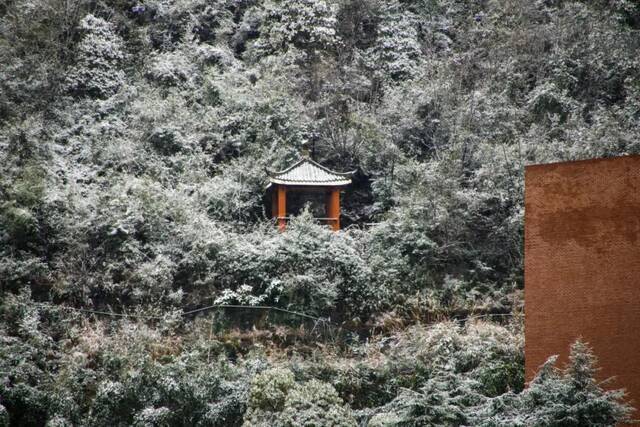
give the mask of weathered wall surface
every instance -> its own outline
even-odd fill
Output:
[[[560,363],[566,362],[569,344],[579,337],[590,343],[599,359],[601,378],[616,376],[613,387],[626,387],[636,406],[640,406],[640,156],[615,158],[526,167],[525,220],[525,347],[527,380],[531,379],[536,370],[550,355],[560,354]]]

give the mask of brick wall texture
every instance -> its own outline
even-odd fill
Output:
[[[560,364],[566,362],[569,345],[580,336],[592,346],[599,360],[600,378],[617,377],[611,386],[626,388],[634,406],[640,407],[640,155],[616,158],[532,166],[525,168],[525,336],[526,376],[529,381],[539,366],[551,355],[560,354]]]

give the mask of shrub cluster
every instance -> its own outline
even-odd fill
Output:
[[[543,367],[528,388],[524,389],[522,332],[517,324],[506,326],[477,321],[463,326],[450,322],[427,326],[417,325],[404,330],[371,337],[366,341],[288,345],[281,349],[255,336],[249,346],[228,345],[226,332],[212,334],[209,322],[161,320],[153,327],[141,320],[90,320],[83,315],[36,303],[26,294],[6,299],[0,308],[0,421],[6,425],[178,425],[244,426],[469,425],[611,425],[629,419],[630,408],[623,402],[623,391],[605,391],[595,379],[595,358],[585,344],[578,342],[572,346],[570,361],[564,369],[557,368],[553,357]]]

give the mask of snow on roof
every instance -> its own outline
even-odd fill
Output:
[[[293,165],[282,171],[278,172],[267,170],[269,177],[270,183],[267,187],[271,186],[271,184],[279,184],[301,186],[344,186],[351,183],[351,177],[355,171],[345,173],[333,171],[321,165],[306,157],[304,157]]]

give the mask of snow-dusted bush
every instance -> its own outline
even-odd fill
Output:
[[[339,42],[336,30],[336,17],[337,9],[331,2],[310,0],[293,0],[284,2],[265,2],[264,10],[261,14],[262,20],[259,30],[260,38],[254,42],[252,49],[263,55],[286,51],[292,46],[310,52],[325,50],[334,48]]]
[[[545,82],[533,89],[529,94],[527,102],[527,106],[537,120],[557,120],[564,121],[575,105],[572,105],[572,101],[567,95],[566,91],[562,91],[554,84],[549,82]]]
[[[259,374],[253,379],[249,399],[249,404],[251,408],[258,408],[274,412],[281,411],[284,407],[285,400],[289,392],[293,387],[295,383],[293,374],[290,370],[282,368],[272,368]]]
[[[399,425],[440,425],[459,426],[468,424],[467,410],[477,406],[484,401],[483,396],[475,390],[478,384],[463,376],[457,375],[446,367],[442,367],[442,369],[435,372],[417,391],[409,390],[402,391],[387,407],[392,409],[391,413],[395,413],[399,420]]]
[[[215,220],[230,222],[235,221],[242,223],[251,223],[264,217],[264,205],[263,201],[264,189],[264,162],[252,158],[245,157],[236,161],[230,162],[221,169],[218,175],[214,177],[204,184],[201,193],[206,199],[208,215]]]
[[[329,425],[336,426],[356,426],[355,421],[334,388],[328,384],[315,380],[300,384],[295,383],[293,374],[290,370],[281,368],[273,368],[259,374],[254,378],[250,393],[248,408],[244,420],[244,426],[280,426],[284,427]]]
[[[163,360],[155,360],[140,353],[133,352],[124,359],[117,360],[123,353],[114,353],[102,348],[103,357],[115,363],[121,363],[128,368],[128,373],[116,374],[110,379],[105,379],[97,383],[98,391],[91,405],[90,421],[96,425],[109,425],[106,421],[140,425],[155,425],[159,423],[169,425],[191,425],[199,423],[222,426],[234,421],[244,410],[244,401],[246,397],[246,389],[242,382],[233,382],[233,376],[227,381],[223,372],[225,362],[221,362],[219,369],[212,369],[197,350],[183,352],[168,347],[157,340],[151,340],[148,350]],[[109,378],[108,371],[101,373],[103,377]]]
[[[125,321],[108,324],[99,321],[91,324],[74,313],[60,309],[35,306],[27,292],[19,296],[6,298],[0,308],[0,394],[12,425],[77,425],[82,424],[99,426],[122,425],[201,425],[223,426],[240,424],[246,406],[250,378],[248,370],[208,351],[198,343],[185,343],[175,335],[163,333],[142,323]],[[0,421],[4,418],[0,406]],[[64,337],[61,344],[56,337]]]
[[[73,94],[103,98],[113,94],[124,84],[125,78],[124,72],[121,68],[121,64],[125,57],[123,41],[116,33],[112,24],[99,17],[89,14],[83,18],[79,25],[84,37],[77,47],[77,60],[67,75],[67,87]]]
[[[453,373],[468,378],[474,385],[475,390],[484,395],[493,395],[502,394],[508,391],[521,391],[524,385],[524,377],[523,364],[524,360],[523,345],[520,335],[509,329],[489,323],[477,322],[461,327],[452,323],[440,323],[427,328],[420,326],[407,328],[405,332],[398,334],[398,342],[389,352],[389,358],[393,363],[392,368],[399,371],[406,370],[413,372],[409,383],[419,385],[436,375]]]
[[[260,373],[253,378],[250,391],[247,411],[244,416],[244,426],[262,426],[277,425],[276,422],[278,415],[284,408],[286,399],[291,389],[295,386],[294,375],[290,370],[283,368],[272,368]]]
[[[354,427],[357,425],[349,409],[338,395],[336,391],[331,385],[316,380],[312,380],[303,384],[298,384],[292,388],[285,399],[284,406],[280,419],[280,424],[287,427],[302,426],[309,427],[323,425],[329,425],[339,427]]]
[[[197,71],[196,67],[188,56],[180,50],[175,51],[159,53],[151,60],[146,72],[147,76],[152,80],[167,86],[176,86],[184,83],[188,84],[194,81]]]
[[[224,0],[180,0],[176,1],[168,0],[147,0],[133,11],[140,20],[150,20],[149,36],[152,46],[160,50],[171,50],[181,43],[187,42],[208,43],[213,43],[230,30],[232,15]]]
[[[166,426],[171,425],[171,410],[166,407],[158,407],[160,408],[149,407],[141,411],[136,417],[133,425],[139,427]]]
[[[418,16],[400,10],[396,7],[390,6],[385,12],[381,21],[378,25],[376,42],[365,52],[368,68],[375,69],[378,77],[382,79],[402,80],[413,77],[417,72],[420,65],[421,48],[418,37]]]
[[[264,304],[267,301],[278,301],[278,293],[282,291],[281,287],[279,287],[279,281],[274,280],[264,293],[255,296],[253,287],[245,284],[234,290],[230,289],[223,289],[221,294],[214,300],[214,304],[238,304],[252,306],[256,306]]]
[[[8,238],[8,239],[19,247],[24,247],[32,244],[37,241],[38,223],[37,219],[33,213],[27,209],[16,206],[11,203],[5,203],[1,208],[0,213],[2,216],[2,230]]]
[[[290,222],[286,233],[279,233],[272,224],[256,227],[251,232],[239,233],[229,233],[206,242],[196,244],[189,256],[184,259],[180,269],[188,274],[185,284],[195,296],[200,294],[215,295],[219,302],[226,302],[274,305],[314,315],[328,315],[336,305],[350,315],[365,319],[388,298],[384,285],[376,282],[368,266],[357,234],[335,233],[325,226],[318,224],[306,213]]]
[[[167,155],[174,154],[184,148],[184,141],[181,132],[176,127],[162,126],[152,130],[149,139],[150,142],[156,150],[162,154]]]

